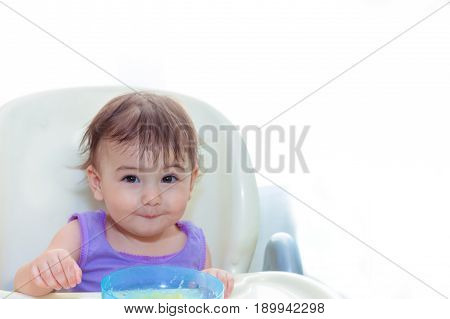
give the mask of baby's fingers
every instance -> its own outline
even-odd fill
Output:
[[[228,298],[230,296],[232,291],[234,287],[234,279],[232,275],[226,271],[220,269],[212,268],[207,268],[209,269],[204,269],[203,272],[206,272],[214,276],[220,280],[224,285],[224,298]]]
[[[48,287],[54,289],[59,290],[63,287],[57,282],[52,273],[50,267],[47,262],[43,262],[43,263],[38,265],[37,267],[43,280]]]
[[[226,285],[225,296],[223,297],[228,298],[230,296],[232,291],[234,287],[234,280],[233,276],[229,273],[228,272],[226,273],[227,283]]]
[[[68,255],[64,256],[63,254],[60,254],[59,257],[60,260],[69,285],[72,289],[74,287],[81,282],[81,277],[80,275],[81,271],[79,267],[75,261],[72,257]]]
[[[32,277],[34,281],[34,282],[37,286],[43,288],[50,289],[52,288],[48,286],[42,277],[36,264],[33,264],[31,270]]]
[[[224,284],[225,287],[224,298],[228,298],[230,296],[234,286],[234,280],[232,276],[232,275],[227,272],[221,272],[222,278],[224,279],[221,279]]]
[[[49,257],[48,262],[51,267],[51,271],[53,275],[53,276],[57,281],[59,285],[66,289],[70,288],[66,275],[60,260],[57,254],[54,254]]]
[[[228,298],[231,292],[232,288],[232,285],[230,288],[230,284],[229,275],[227,272],[223,271],[218,271],[216,275],[216,276],[224,285],[224,298]]]
[[[77,285],[81,283],[82,279],[82,271],[78,264],[74,261],[74,266],[75,272],[74,272],[76,280],[76,283]]]

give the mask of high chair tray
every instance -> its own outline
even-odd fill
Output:
[[[265,272],[260,272],[240,274],[235,275],[235,287],[231,296],[232,299],[270,298],[272,299],[281,298],[308,298],[317,299],[342,298],[337,293],[321,283],[308,277],[292,273],[282,272],[267,271]],[[53,293],[38,298],[45,299],[100,299],[102,294],[95,292],[93,293]],[[22,299],[27,299],[34,298],[20,293],[14,293],[7,298]],[[7,296],[9,292],[0,290],[0,298]]]

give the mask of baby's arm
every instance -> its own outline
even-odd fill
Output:
[[[211,263],[211,257],[210,253],[209,248],[210,247],[206,246],[206,256],[205,269],[211,268],[212,264]]]
[[[68,288],[73,287],[81,282],[81,270],[76,262],[80,256],[81,234],[78,220],[74,220],[61,228],[59,232],[55,235],[47,249],[38,257],[32,261],[22,266],[17,272],[14,279],[14,290],[26,294],[34,296],[40,296],[45,295],[51,292],[55,289]]]
[[[210,252],[208,246],[206,248],[206,257],[205,268],[203,271],[208,273],[216,277],[220,280],[221,280],[225,287],[224,298],[228,298],[230,295],[234,287],[234,280],[232,275],[228,272],[224,270],[216,268],[211,268],[211,257]]]

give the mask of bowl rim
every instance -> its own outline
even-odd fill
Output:
[[[159,269],[161,270],[168,269],[172,271],[179,271],[186,272],[203,276],[210,282],[214,283],[214,288],[219,287],[219,291],[215,294],[217,299],[223,298],[225,288],[223,283],[216,277],[206,272],[200,271],[196,269],[184,267],[177,266],[163,265],[140,265],[136,266],[124,267],[113,271],[102,277],[101,282],[101,289],[102,299],[104,296],[108,296],[108,299],[121,299],[116,297],[112,294],[113,289],[106,287],[112,278],[119,275],[124,272],[131,271],[134,269],[145,269],[143,270]],[[120,291],[119,289],[115,291]]]

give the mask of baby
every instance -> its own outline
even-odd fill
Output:
[[[104,202],[105,210],[100,209],[92,212],[75,213],[53,238],[48,248],[38,257],[20,268],[15,275],[14,290],[34,296],[40,296],[62,288],[75,292],[100,291],[100,282],[103,276],[121,268],[139,265],[168,265],[186,267],[204,271],[213,275],[222,281],[225,287],[225,299],[230,295],[234,284],[231,274],[223,270],[212,268],[210,253],[202,230],[189,221],[181,221],[199,172],[197,148],[198,137],[192,121],[181,105],[168,97],[144,92],[136,92],[117,97],[108,102],[93,119],[86,131],[80,145],[85,147],[82,153],[88,153],[88,159],[77,168],[85,170],[90,188],[95,199]]]

